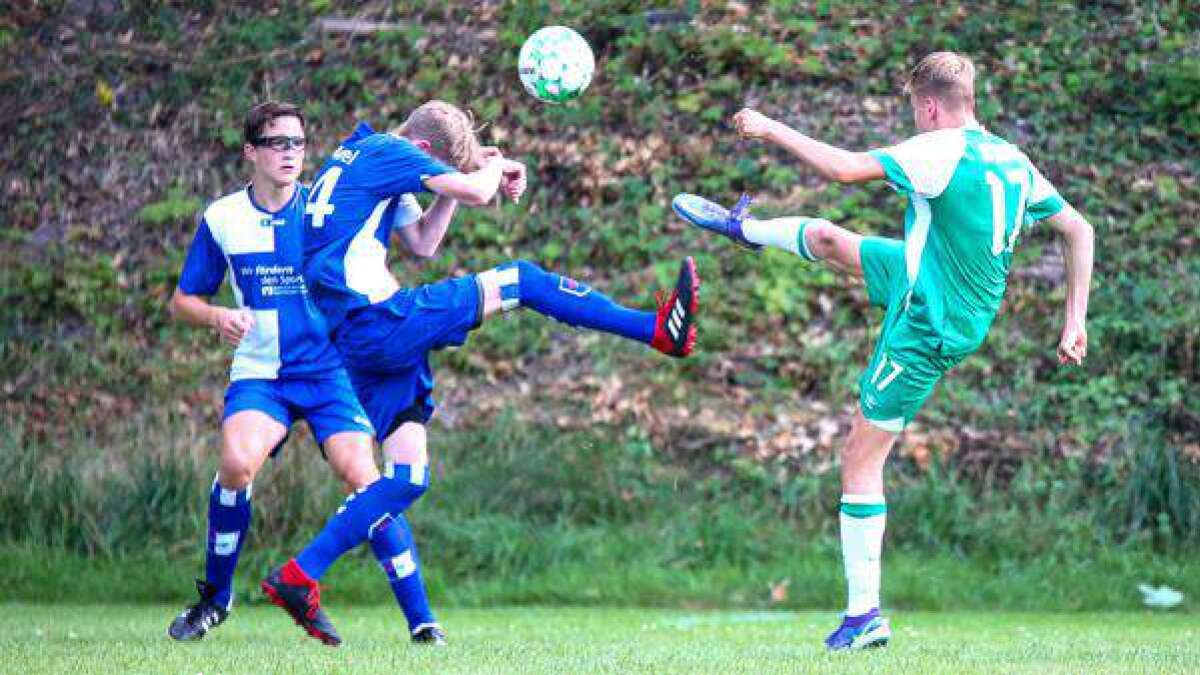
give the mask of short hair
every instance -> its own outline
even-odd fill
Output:
[[[282,117],[297,117],[303,130],[305,123],[305,118],[298,106],[289,103],[276,101],[267,101],[254,106],[247,112],[244,123],[244,142],[248,144],[254,144],[261,136],[266,126],[275,120]]]
[[[904,87],[904,94],[934,97],[951,106],[974,108],[974,87],[975,67],[970,59],[958,53],[947,51],[930,53],[922,58],[910,73]]]
[[[432,154],[446,161],[463,172],[476,170],[481,162],[482,150],[476,134],[473,117],[454,105],[441,100],[431,100],[417,107],[393,133],[412,140],[424,140],[429,142]]]

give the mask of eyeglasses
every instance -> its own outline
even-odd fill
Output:
[[[305,149],[306,139],[300,136],[295,136],[277,135],[279,136],[259,137],[253,140],[253,145],[259,147],[267,147],[278,152],[282,152],[291,149]]]

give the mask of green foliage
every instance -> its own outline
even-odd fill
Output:
[[[725,451],[691,461],[717,467],[711,474],[659,453],[634,426],[617,436],[555,432],[514,422],[507,414],[491,430],[435,434],[432,490],[411,514],[435,593],[461,603],[534,602],[761,605],[767,582],[804,578],[792,591],[787,607],[830,606],[839,600],[836,507],[840,488],[834,476],[794,476]],[[910,607],[1121,608],[1130,600],[1120,591],[1144,580],[1186,584],[1175,562],[1195,551],[1200,500],[1200,472],[1171,453],[1124,452],[1110,467],[1069,466],[1051,471],[1029,463],[1003,485],[979,487],[961,471],[937,462],[926,472],[904,461],[894,466],[889,501],[889,558],[901,570],[914,569],[912,580],[888,585],[897,605]],[[0,582],[26,589],[23,598],[51,599],[57,587],[29,568],[86,555],[101,565],[168,566],[185,578],[189,565],[198,565],[207,495],[215,465],[218,434],[183,424],[178,416],[146,416],[101,449],[81,437],[67,444],[47,445],[17,437],[0,440],[0,512],[22,514],[0,522]],[[293,553],[317,531],[342,498],[336,482],[302,433],[255,480],[256,514],[244,568],[254,570]],[[374,570],[362,556],[330,579],[348,598],[377,601]],[[127,597],[148,600],[176,598],[187,589],[154,573],[146,583],[130,580]],[[931,588],[916,571],[933,565],[950,575],[973,577],[974,591]],[[1087,591],[1066,579],[1082,574],[1102,574],[1112,585]]]
[[[141,208],[138,214],[140,220],[147,225],[156,226],[161,226],[194,220],[202,204],[199,198],[185,194],[181,189],[176,188],[171,190],[164,200],[151,203]]]

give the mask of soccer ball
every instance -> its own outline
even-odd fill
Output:
[[[585,90],[591,80],[595,65],[593,53],[585,39],[575,31],[565,26],[548,26],[540,29],[531,35],[522,46],[518,59],[518,68],[520,79],[528,92],[544,102],[561,103],[575,99]]]

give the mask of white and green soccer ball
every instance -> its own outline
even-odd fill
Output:
[[[527,39],[521,48],[518,59],[518,68],[520,79],[528,92],[542,101],[553,103],[561,103],[575,99],[587,88],[593,75],[595,64],[593,53],[587,42],[579,33],[565,26],[548,26],[538,30]]]

